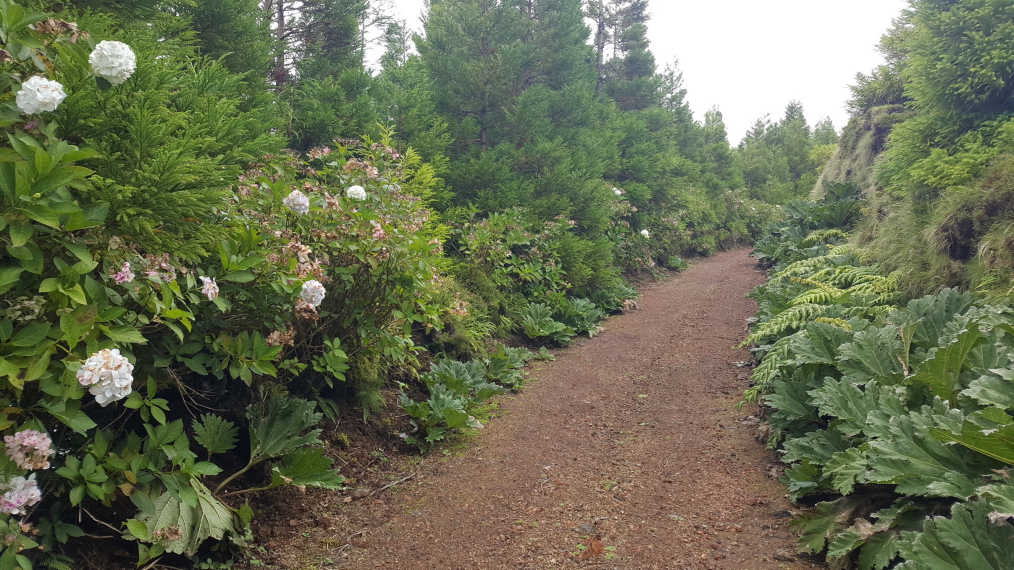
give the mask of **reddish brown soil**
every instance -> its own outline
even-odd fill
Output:
[[[672,278],[646,287],[635,311],[609,319],[602,334],[556,353],[556,362],[533,364],[533,379],[519,395],[503,398],[498,414],[480,433],[425,457],[417,467],[403,463],[402,474],[415,476],[381,493],[365,497],[366,490],[340,495],[315,493],[306,497],[312,504],[283,526],[259,530],[264,561],[282,568],[391,568],[401,570],[551,569],[589,566],[610,569],[804,569],[818,566],[793,554],[793,539],[785,527],[789,514],[784,488],[772,476],[779,462],[754,439],[756,409],[735,407],[746,384],[747,351],[737,348],[756,305],[743,296],[764,278],[744,250],[719,254]]]

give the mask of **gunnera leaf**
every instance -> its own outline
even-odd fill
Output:
[[[1014,527],[1008,524],[996,525],[989,523],[990,506],[983,502],[957,503],[951,507],[951,518],[938,516],[927,519],[922,532],[914,541],[908,560],[897,568],[907,570],[1011,570],[1014,566]]]

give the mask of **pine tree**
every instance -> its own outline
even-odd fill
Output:
[[[196,33],[201,53],[213,59],[224,58],[223,63],[233,73],[248,73],[262,84],[267,75],[273,53],[273,41],[269,24],[270,14],[262,9],[258,0],[205,0],[189,5],[184,4],[180,9],[180,15],[190,19],[190,26]]]
[[[279,56],[286,64],[274,72],[277,81],[291,83],[282,95],[293,111],[290,131],[292,147],[303,150],[332,143],[336,138],[355,138],[367,132],[378,119],[369,94],[372,79],[364,67],[364,49],[361,23],[366,17],[369,7],[368,0],[304,0],[297,11],[282,10],[276,18],[276,30],[287,29],[286,53]],[[291,70],[286,63],[291,60]]]

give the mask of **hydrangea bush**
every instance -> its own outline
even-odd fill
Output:
[[[12,95],[0,108],[4,144],[0,150],[0,236],[6,254],[0,261],[0,419],[6,453],[0,464],[0,569],[30,569],[34,563],[73,564],[57,552],[61,544],[96,529],[123,528],[123,539],[136,542],[139,563],[151,565],[164,554],[194,555],[206,542],[245,545],[253,513],[241,495],[286,484],[340,487],[343,481],[322,453],[317,405],[336,395],[346,375],[364,356],[393,365],[413,365],[413,329],[438,327],[454,305],[454,295],[438,286],[441,227],[430,221],[424,200],[434,177],[417,158],[371,142],[312,152],[305,160],[285,154],[266,158],[233,182],[232,200],[217,208],[218,251],[203,257],[199,248],[177,259],[137,232],[126,232],[126,202],[105,202],[115,184],[85,165],[128,179],[92,150],[67,143],[57,132],[81,141],[56,121],[65,115],[80,125],[81,100],[71,112],[63,108],[79,92],[130,107],[133,88],[158,89],[146,78],[129,80],[147,66],[125,42],[95,41],[69,24],[0,0],[0,24],[15,78],[0,78],[0,88]],[[81,522],[66,507],[85,507],[90,516]],[[106,122],[106,133],[125,138],[114,122]],[[252,467],[266,465],[267,482]],[[214,406],[222,414],[198,414]],[[86,140],[104,141],[96,130]]]

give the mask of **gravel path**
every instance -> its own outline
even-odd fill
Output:
[[[755,303],[743,296],[764,279],[745,249],[719,254],[672,278],[645,288],[637,310],[609,319],[604,333],[557,352],[556,362],[534,364],[533,379],[519,395],[503,399],[499,416],[465,446],[425,457],[418,475],[374,500],[358,501],[341,509],[342,531],[335,534],[342,548],[331,549],[336,567],[445,570],[540,569],[585,567],[627,569],[797,569],[818,567],[793,555],[793,539],[785,527],[789,514],[784,488],[771,476],[780,463],[754,439],[754,408],[735,409],[749,369],[738,367],[750,354],[736,347],[745,334],[745,320],[755,312]],[[357,527],[363,530],[346,541],[343,532]]]

